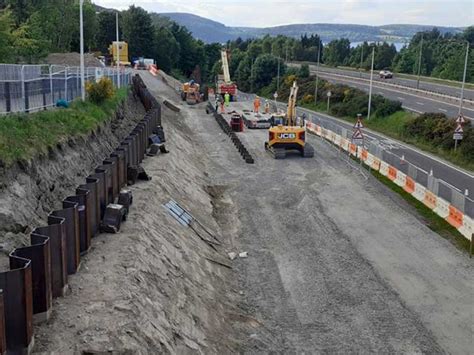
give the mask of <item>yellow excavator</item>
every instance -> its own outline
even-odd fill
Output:
[[[282,159],[286,157],[287,151],[298,151],[301,155],[301,156],[310,158],[314,156],[314,149],[310,144],[305,142],[305,129],[303,120],[300,118],[300,125],[297,125],[296,104],[298,88],[295,80],[291,88],[288,103],[287,113],[283,120],[282,124],[275,125],[269,128],[269,138],[268,142],[265,142],[265,149],[276,159]]]

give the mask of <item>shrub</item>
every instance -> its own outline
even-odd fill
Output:
[[[112,82],[109,78],[103,77],[96,82],[88,82],[86,86],[88,97],[90,101],[96,104],[100,104],[109,99],[113,97],[115,93],[115,90]]]
[[[302,102],[306,104],[311,103],[315,102],[314,101],[314,95],[309,94],[305,94],[302,100]]]
[[[307,64],[302,64],[300,68],[299,67],[298,76],[301,78],[308,78],[310,75],[309,65]]]
[[[380,102],[381,103],[374,107],[375,109],[375,113],[374,113],[376,117],[385,117],[389,116],[398,111],[402,110],[402,106],[401,102],[385,99],[384,100]]]

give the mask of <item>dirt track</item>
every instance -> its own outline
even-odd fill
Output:
[[[308,138],[317,152],[312,160],[294,156],[282,161],[273,160],[263,149],[267,130],[243,132],[240,137],[257,161],[254,165],[246,164],[212,117],[205,114],[204,105],[190,106],[182,104],[174,91],[146,72],[141,72],[148,87],[159,99],[168,98],[179,105],[182,114],[165,114],[164,123],[171,154],[145,160],[144,166],[153,177],[152,182],[134,186],[135,206],[121,234],[98,236],[80,274],[71,278],[72,294],[56,301],[53,319],[39,330],[37,351],[106,350],[134,353],[265,353],[272,351],[287,353],[469,353],[472,336],[472,281],[470,261],[450,244],[433,233],[412,215],[407,205],[375,181],[365,179],[338,156],[334,148],[315,137]],[[159,206],[171,198],[182,202],[209,227],[218,232],[226,245],[216,255],[190,231],[182,228]],[[222,260],[227,251],[248,251],[249,258],[232,260],[233,272],[202,259],[206,256]],[[239,103],[237,107],[249,107],[249,103]]]
[[[225,187],[226,203],[220,209],[223,230],[229,226],[228,234],[235,251],[249,251],[250,258],[238,260],[240,287],[244,294],[241,306],[262,325],[250,333],[243,350],[250,351],[282,350],[287,352],[434,353],[469,353],[472,345],[472,277],[470,261],[450,244],[431,231],[417,219],[403,201],[372,179],[367,180],[338,156],[337,150],[315,137],[308,138],[317,151],[314,159],[303,159],[295,156],[283,161],[276,161],[264,152],[263,145],[267,135],[266,130],[249,130],[239,135],[256,160],[256,165],[245,164],[211,116],[204,116],[203,108],[183,105],[182,109],[194,114],[194,120],[187,122],[206,149],[206,155],[212,158],[213,164],[209,174],[214,184]],[[250,103],[238,103],[233,107],[250,109]],[[146,75],[146,82],[152,90],[155,80]]]

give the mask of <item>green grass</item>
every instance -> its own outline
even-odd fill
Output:
[[[124,101],[128,94],[128,88],[122,88],[110,99],[99,105],[88,102],[77,101],[72,103],[70,108],[64,109],[58,108],[29,114],[11,115],[0,117],[0,161],[7,167],[18,161],[28,161],[40,155],[47,153],[49,148],[54,147],[58,144],[66,141],[70,138],[89,134],[103,123],[109,120],[120,102]]]
[[[394,139],[401,141],[416,147],[424,151],[429,152],[444,159],[449,162],[467,170],[474,171],[474,163],[461,155],[460,151],[446,150],[423,141],[408,137],[404,133],[404,124],[409,120],[415,117],[415,114],[407,111],[399,111],[389,116],[381,118],[375,117],[368,120],[364,120],[364,126],[372,130],[383,134]],[[327,113],[326,108],[327,108],[326,103],[320,102],[315,105],[314,103],[300,105],[303,107],[318,112]],[[355,117],[338,117],[341,119],[351,123],[355,123]]]

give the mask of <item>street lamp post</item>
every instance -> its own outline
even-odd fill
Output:
[[[463,76],[463,80],[461,90],[460,101],[459,110],[458,114],[461,115],[463,106],[464,95],[464,91],[466,78],[467,69],[469,50],[470,44],[467,40],[466,51],[465,60]]]
[[[418,61],[418,72],[417,83],[416,88],[419,89],[419,85],[421,72],[421,63],[422,57],[423,39],[423,35],[420,42],[419,60]]]
[[[117,61],[117,87],[120,88],[120,53],[119,34],[119,15],[117,10],[116,15],[116,41]]]
[[[280,57],[278,57],[278,62],[277,77],[277,92],[279,91],[280,77]]]
[[[373,47],[372,56],[371,70],[370,77],[369,96],[368,105],[368,109],[367,120],[369,120],[370,119],[371,109],[372,89],[373,79],[374,64],[374,61],[375,47]]]
[[[363,54],[364,44],[362,44],[361,47],[361,57],[359,70],[360,78],[362,78],[362,68],[363,58]]]
[[[316,105],[317,100],[318,88],[319,74],[319,70],[320,56],[321,42],[319,42],[318,49],[317,59],[317,63],[316,76],[314,101]]]
[[[85,101],[85,77],[84,58],[84,40],[83,19],[83,6],[84,0],[80,0],[80,60],[81,92],[81,97],[82,101]]]

